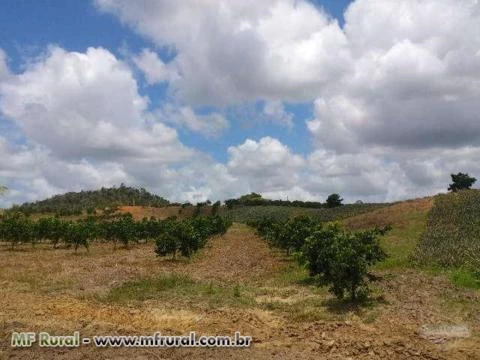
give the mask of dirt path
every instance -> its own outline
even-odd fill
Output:
[[[255,281],[277,270],[283,265],[275,254],[273,250],[269,248],[265,241],[261,239],[246,225],[235,223],[229,230],[225,236],[217,237],[210,239],[206,247],[193,262],[186,266],[185,272],[197,278],[204,279],[215,279],[242,283]]]

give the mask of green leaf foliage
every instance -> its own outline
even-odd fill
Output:
[[[191,219],[182,221],[172,220],[166,223],[162,233],[156,238],[156,247],[155,251],[158,256],[163,256],[172,255],[173,259],[178,252],[185,257],[189,257],[194,253],[204,246],[208,238],[214,235],[223,235],[231,224],[231,220],[218,216],[198,216]]]
[[[330,290],[337,298],[342,299],[347,292],[354,301],[359,296],[365,296],[368,292],[366,277],[370,266],[386,258],[386,254],[379,245],[378,236],[384,234],[387,229],[377,229],[359,232],[349,232],[344,230],[337,224],[328,224],[323,226],[318,226],[311,236],[306,239],[301,254],[300,261],[305,264],[311,276],[318,276],[321,284],[330,286]]]
[[[451,174],[452,182],[449,186],[447,190],[455,192],[461,190],[470,189],[472,185],[477,181],[474,177],[471,177],[467,174],[461,173],[461,172],[457,174]]]
[[[337,223],[330,223],[324,224],[316,222],[308,217],[300,216],[282,223],[269,219],[248,223],[257,229],[258,234],[262,236],[272,245],[284,249],[287,253],[294,251],[298,261],[308,269],[310,275],[319,279],[321,285],[330,285],[330,291],[339,298],[343,298],[347,293],[353,301],[368,292],[367,281],[367,272],[370,266],[386,258],[386,254],[380,246],[378,237],[385,234],[390,228],[376,229],[359,232],[347,232]]]
[[[328,208],[332,208],[337,207],[342,205],[342,203],[343,199],[341,198],[339,194],[334,193],[334,194],[329,195],[326,201],[326,204]]]
[[[80,246],[88,249],[91,242],[97,240],[112,242],[115,248],[118,241],[126,248],[133,242],[146,241],[150,239],[156,239],[156,252],[158,256],[174,255],[178,252],[183,256],[188,257],[205,245],[208,238],[214,235],[225,233],[231,224],[230,220],[221,216],[198,217],[182,221],[175,218],[169,218],[164,220],[150,219],[145,218],[140,221],[135,221],[130,213],[113,219],[98,218],[93,216],[83,220],[73,221],[68,221],[55,217],[46,217],[34,220],[20,212],[9,212],[0,216],[0,241],[10,242],[12,249],[18,244],[26,243],[51,242],[55,249],[61,242],[67,247],[73,246],[76,252]]]

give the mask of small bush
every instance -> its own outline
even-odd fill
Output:
[[[352,300],[366,296],[368,292],[366,277],[369,266],[386,258],[386,254],[379,245],[378,236],[384,234],[388,229],[378,229],[354,233],[345,231],[337,224],[329,224],[324,226],[319,226],[305,242],[299,259],[301,263],[305,264],[311,276],[318,276],[321,285],[330,285],[330,290],[337,298],[342,299],[347,292]]]
[[[157,238],[156,243],[155,253],[159,256],[166,256],[172,254],[173,259],[175,259],[177,251],[179,247],[179,241],[177,237],[169,233],[163,233]]]

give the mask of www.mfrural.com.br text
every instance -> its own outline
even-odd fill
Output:
[[[253,339],[249,336],[243,336],[239,332],[235,332],[233,336],[199,336],[193,331],[186,335],[163,335],[159,332],[156,332],[151,335],[97,335],[89,337],[82,337],[76,330],[73,334],[65,335],[53,335],[47,332],[13,332],[11,338],[11,347],[30,347],[35,345],[54,348],[64,347],[68,348],[92,345],[96,347],[156,347],[160,348],[203,347],[220,347],[243,348],[250,347]]]

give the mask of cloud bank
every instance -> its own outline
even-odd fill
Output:
[[[56,192],[125,182],[144,186],[174,200],[222,199],[253,190],[273,197],[323,200],[329,193],[340,192],[346,200],[387,201],[431,194],[446,189],[450,173],[463,171],[479,176],[480,133],[480,3],[475,0],[356,0],[345,10],[343,27],[322,9],[306,0],[240,1],[156,1],[96,0],[95,5],[99,11],[115,16],[126,26],[150,41],[151,47],[122,60],[106,48],[90,48],[81,54],[53,46],[19,73],[12,73],[7,64],[8,54],[0,50],[0,116],[11,124],[26,140],[18,142],[12,134],[0,134],[0,179],[13,190],[3,203],[39,198]],[[183,128],[210,139],[224,136],[230,126],[227,108],[264,101],[263,115],[288,128],[305,126],[310,152],[301,154],[293,145],[287,146],[272,135],[232,142],[225,149],[227,159],[223,164],[182,141],[176,129]],[[139,82],[144,80],[147,86],[166,86],[168,94],[162,106],[151,106],[159,100],[140,94]],[[287,103],[311,104],[314,110],[311,119],[297,119],[285,109]],[[174,54],[170,59],[162,59],[160,49],[167,49]],[[196,113],[198,107],[211,107],[210,113]]]

